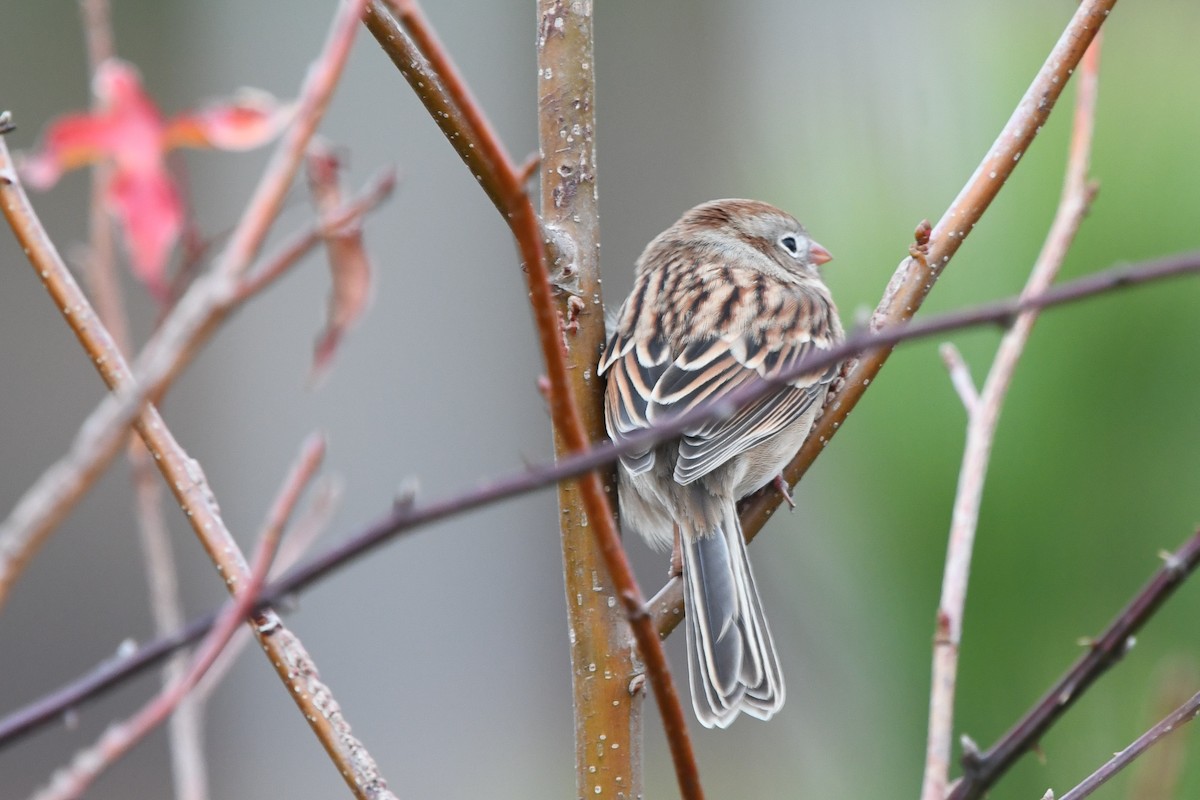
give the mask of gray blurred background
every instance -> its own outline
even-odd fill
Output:
[[[718,196],[758,197],[790,209],[836,257],[825,272],[848,325],[876,302],[920,218],[937,218],[975,167],[1075,8],[1072,2],[705,1],[644,3],[597,3],[598,148],[606,300],[620,302],[642,245],[691,205]],[[504,225],[365,29],[321,132],[346,151],[355,185],[387,163],[399,165],[404,184],[366,230],[379,273],[373,310],[345,344],[325,386],[305,389],[310,350],[324,307],[328,275],[317,255],[229,322],[169,394],[162,411],[178,438],[204,466],[232,530],[247,549],[301,438],[318,427],[331,437],[326,469],[345,480],[345,503],[321,545],[339,540],[387,511],[398,485],[417,477],[423,499],[446,496],[549,455],[548,423],[535,383],[541,369],[513,247]],[[1196,358],[1200,283],[1194,280],[1117,295],[1051,314],[1038,326],[1004,412],[985,497],[963,646],[958,729],[990,744],[1078,654],[1077,638],[1097,632],[1200,518],[1200,372]],[[929,649],[965,418],[931,342],[902,349],[797,493],[799,511],[778,516],[751,550],[788,679],[788,707],[769,725],[745,719],[726,732],[693,731],[710,797],[916,797],[923,761]],[[565,616],[553,493],[545,492],[420,531],[307,592],[290,621],[400,797],[567,797],[574,793]],[[1200,244],[1200,6],[1180,0],[1120,4],[1106,28],[1094,168],[1103,190],[1063,271],[1067,277]],[[125,462],[119,462],[43,549],[0,618],[0,713],[42,694],[151,629]],[[118,52],[142,68],[149,90],[169,114],[247,84],[291,97],[326,33],[333,2],[114,0]],[[0,508],[4,512],[67,446],[102,386],[7,232],[0,234]],[[991,796],[1022,799],[1069,787],[1151,723],[1165,666],[1194,663],[1200,586],[1187,586],[1142,635],[1137,649],[1042,742],[1045,759],[1027,758]],[[211,702],[207,731],[214,797],[338,798],[346,790],[263,659],[249,650]],[[1071,91],[928,303],[934,312],[1019,291],[1058,200]],[[9,146],[28,149],[51,117],[87,105],[86,65],[75,2],[11,0],[0,7],[0,103],[20,125]],[[426,10],[514,154],[536,149],[532,2],[427,2]],[[54,726],[0,752],[0,796],[20,797],[155,688],[147,677],[82,710],[76,727]],[[197,222],[210,235],[236,222],[267,151],[246,154],[188,153],[186,160]],[[158,733],[96,784],[95,798],[168,797],[166,738]],[[34,202],[64,252],[86,239],[87,175],[77,172]],[[180,515],[170,511],[189,613],[212,609],[224,592]],[[677,792],[655,710],[647,709],[647,796]],[[986,330],[954,337],[981,379],[999,335]],[[661,586],[666,558],[631,544],[646,590]],[[128,280],[138,342],[151,331],[154,305]],[[302,189],[276,233],[292,230],[310,214]],[[1200,794],[1200,767],[1185,767],[1177,797]],[[670,640],[677,679],[686,680],[680,636]],[[1124,778],[1097,797],[1128,797]]]

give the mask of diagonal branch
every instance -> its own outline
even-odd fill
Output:
[[[155,457],[155,461],[230,592],[236,592],[249,573],[245,559],[221,517],[200,465],[178,444],[153,405],[142,405],[157,396],[237,299],[239,282],[258,252],[347,61],[364,0],[340,3],[324,48],[304,81],[296,117],[273,155],[247,209],[212,271],[192,286],[131,369],[113,343],[39,223],[15,175],[6,146],[0,142],[0,205],[51,295],[113,393],[101,404],[103,423],[81,431],[80,438],[91,443],[85,473],[93,479],[112,456],[130,421]],[[320,680],[314,663],[297,637],[285,628],[273,611],[266,610],[253,629],[277,673],[352,791],[362,799],[392,796],[372,759],[353,734],[330,690]],[[52,516],[62,517],[70,502],[52,505]],[[16,573],[8,571],[9,584]]]
[[[1083,800],[1165,737],[1196,718],[1200,713],[1200,693],[1197,693],[1124,749],[1117,753],[1101,767],[1081,783],[1062,796],[1061,800]],[[1049,797],[1053,800],[1053,794],[1049,792]]]
[[[1039,312],[1033,309],[1020,314],[1003,336],[982,390],[968,405],[968,429],[954,506],[934,643],[927,750],[922,800],[944,800],[949,775],[958,662],[969,573],[985,480],[999,417],[1006,394]],[[1075,114],[1062,195],[1052,225],[1022,295],[1035,296],[1048,289],[1058,272],[1096,193],[1087,176],[1093,137],[1101,38],[1098,34],[1084,56],[1076,96]]]
[[[110,727],[93,746],[77,754],[69,767],[56,774],[49,786],[34,795],[33,800],[72,800],[83,795],[99,775],[127,753],[169,717],[187,697],[223,651],[238,628],[247,618],[255,604],[275,555],[284,526],[304,489],[322,460],[325,446],[319,435],[307,440],[272,507],[258,543],[250,572],[234,597],[216,619],[216,623],[188,669],[170,682],[136,714],[124,723]]]
[[[622,455],[678,435],[684,429],[717,417],[774,389],[765,382],[731,396],[730,403],[709,404],[660,423],[615,447],[611,442],[598,443],[586,452],[565,456],[553,463],[503,478],[486,481],[481,487],[457,496],[419,506],[402,506],[343,542],[287,573],[263,592],[263,602],[268,605],[309,586],[402,533],[548,486],[612,463]],[[1004,324],[1026,310],[1056,306],[1164,279],[1200,273],[1200,251],[1102,271],[1053,288],[1039,296],[1016,298],[852,336],[842,347],[798,363],[793,370],[798,374],[819,370],[858,352],[891,347],[903,342],[945,334],[950,331],[987,324]],[[142,646],[131,656],[102,664],[83,678],[0,720],[0,748],[28,731],[60,716],[62,712],[157,662],[173,650],[198,640],[212,623],[212,617],[192,621],[185,629]],[[1176,568],[1185,560],[1182,552],[1170,561]],[[1174,586],[1155,587],[1153,596]],[[1186,557],[1200,559],[1200,552]],[[790,372],[779,379],[788,381]]]
[[[1088,650],[1003,737],[984,753],[966,760],[964,776],[951,787],[947,800],[978,800],[1024,754],[1034,748],[1045,733],[1097,679],[1122,658],[1132,645],[1134,636],[1162,605],[1200,564],[1200,528],[1176,552],[1166,555],[1163,565],[1098,638],[1092,641]]]
[[[912,255],[899,264],[870,322],[871,330],[878,330],[910,319],[919,309],[938,278],[1000,190],[1042,128],[1084,52],[1115,5],[1117,0],[1083,0],[1010,118],[968,182],[932,230],[927,254]],[[789,484],[797,483],[838,430],[874,379],[891,353],[885,348],[845,364],[840,388],[831,392],[822,415],[816,422],[805,443],[783,473]],[[683,617],[682,580],[673,577],[650,601],[661,636],[669,634]],[[769,486],[744,501],[740,509],[743,528],[747,540],[754,538],[781,503],[781,495]]]

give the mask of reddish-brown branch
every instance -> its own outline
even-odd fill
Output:
[[[1043,126],[1080,59],[1117,0],[1083,0],[1012,115],[979,166],[931,232],[927,255],[907,257],[897,268],[870,322],[872,331],[908,320],[917,312],[933,285],[1007,180]],[[792,485],[799,481],[841,426],[889,357],[891,350],[881,350],[851,361],[843,369],[841,387],[829,394],[824,411],[800,451],[784,471],[785,479]],[[660,634],[666,637],[682,618],[682,582],[676,577],[663,586],[650,602]],[[754,537],[782,502],[780,494],[769,487],[748,498],[740,507],[743,530],[748,540]]]
[[[537,37],[539,153],[518,167],[517,182],[525,187],[540,164],[540,219],[554,259],[552,278],[558,291],[555,305],[566,350],[568,375],[589,441],[604,441],[603,388],[595,368],[605,334],[600,275],[598,197],[596,189],[592,5],[539,0]],[[637,797],[644,793],[640,753],[645,693],[629,689],[643,680],[624,608],[613,600],[617,597],[577,482],[569,481],[558,484],[561,536],[571,656],[577,787],[578,796]],[[570,453],[570,444],[556,435],[556,452],[561,456]],[[604,481],[612,488],[611,469],[604,474]]]
[[[434,71],[429,60],[420,50],[408,32],[400,26],[384,0],[372,0],[366,4],[364,23],[429,112],[431,117],[502,215],[506,213],[506,195],[499,163],[484,157],[485,145],[469,122],[465,110],[459,107],[439,74]]]
[[[548,378],[550,410],[561,452],[582,452],[590,443],[570,381],[540,222],[523,184],[523,167],[510,158],[414,0],[390,0],[402,25],[396,23],[380,0],[372,0],[364,21],[460,153],[467,144],[489,171],[475,173],[489,194],[512,230],[526,275],[532,310]],[[670,676],[665,655],[624,550],[600,475],[592,471],[579,477],[578,488],[587,519],[619,598],[625,607],[659,707],[683,797],[698,798],[703,796],[682,706]],[[455,108],[455,128],[447,128],[447,119],[438,117],[440,109]],[[468,166],[476,162],[473,156],[468,157]],[[426,79],[436,75],[436,83]]]

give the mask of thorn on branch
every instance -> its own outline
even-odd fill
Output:
[[[401,484],[397,487],[392,505],[393,513],[399,513],[411,510],[415,505],[419,490],[419,480],[415,477],[411,476],[402,480]]]
[[[1187,565],[1185,561],[1178,554],[1165,550],[1160,550],[1157,555],[1163,562],[1164,568],[1174,580],[1181,577],[1186,573]]]
[[[977,771],[983,761],[983,757],[980,749],[977,743],[968,734],[963,734],[960,738],[960,743],[962,750],[961,762],[965,772],[969,774]]]

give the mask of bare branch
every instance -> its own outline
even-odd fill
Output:
[[[969,368],[957,347],[953,343],[945,342],[939,348],[939,353],[948,372],[952,385],[959,396],[969,417],[974,413],[979,401],[979,396]]]
[[[958,486],[953,510],[933,654],[928,740],[922,800],[942,800],[946,793],[953,734],[953,715],[959,651],[970,568],[985,480],[1000,412],[1018,362],[1040,311],[1034,309],[1021,313],[1003,337],[979,397],[969,409],[969,420]],[[1076,96],[1076,107],[1062,195],[1052,225],[1022,295],[1035,296],[1045,291],[1056,277],[1095,194],[1087,179],[1093,135],[1101,37],[1097,34],[1084,56]]]
[[[324,442],[318,437],[310,437],[303,448],[270,512],[257,546],[252,568],[233,598],[221,613],[189,669],[166,687],[137,713],[123,724],[111,726],[94,746],[77,754],[69,767],[55,775],[50,786],[34,795],[32,800],[72,800],[81,796],[101,773],[127,753],[153,730],[164,722],[186,697],[221,653],[238,627],[250,613],[255,604],[275,554],[284,525],[302,491],[319,465],[324,453]]]
[[[180,627],[185,620],[179,595],[176,564],[162,507],[163,487],[155,475],[149,452],[137,438],[132,436],[127,454],[133,480],[135,511],[156,634],[162,636]],[[100,320],[110,333],[117,347],[128,358],[132,352],[130,328],[117,270],[112,221],[105,201],[112,165],[102,161],[92,166],[92,183],[89,210],[89,242],[81,258],[84,274]],[[169,721],[169,737],[175,800],[204,800],[209,796],[201,709],[191,694],[181,702]],[[94,80],[98,66],[116,54],[108,0],[79,0],[90,70]],[[180,652],[163,667],[163,684],[168,685],[182,676],[187,668],[187,658]],[[92,113],[102,112],[98,98],[93,97]]]
[[[623,453],[636,451],[747,403],[771,390],[772,384],[763,383],[730,397],[730,404],[708,405],[664,421],[615,447],[611,442],[601,443],[584,452],[565,456],[551,465],[536,467],[508,477],[486,481],[481,487],[447,499],[420,506],[404,505],[343,542],[291,571],[263,591],[262,602],[267,605],[307,587],[404,532],[548,486],[614,462]],[[1051,289],[1036,297],[1018,298],[901,325],[874,333],[866,332],[849,337],[845,345],[818,358],[796,363],[796,375],[838,362],[857,352],[893,346],[900,342],[936,336],[965,327],[1006,322],[1027,309],[1048,307],[1078,301],[1092,296],[1181,275],[1200,272],[1200,251],[1103,271]],[[172,636],[150,642],[128,657],[103,664],[78,681],[0,720],[0,746],[58,716],[65,710],[157,662],[173,649],[193,643],[212,625],[212,617],[196,620]],[[665,616],[670,610],[654,606],[655,615]],[[1169,562],[1179,569],[1179,556],[1172,556]],[[791,371],[778,379],[788,381]]]
[[[34,507],[48,512],[52,524],[35,526],[42,538],[78,497],[93,478],[111,458],[131,421],[147,446],[230,592],[235,592],[248,573],[246,561],[224,523],[200,465],[179,446],[152,404],[142,408],[144,401],[152,402],[236,301],[239,281],[259,250],[346,62],[365,0],[349,0],[340,4],[323,50],[314,63],[302,87],[298,113],[275,152],[245,214],[212,271],[194,283],[131,369],[117,350],[40,225],[19,184],[6,147],[0,142],[0,206],[57,304],[114,393],[107,397],[80,435],[88,459],[76,463],[76,478],[69,484],[75,493],[64,498],[57,483],[50,483],[51,503]],[[266,610],[256,632],[268,659],[351,790],[362,800],[392,796],[370,755],[354,736],[330,690],[320,681],[316,667],[300,641],[286,629],[273,611]],[[41,538],[24,536],[15,551],[9,538],[1,541],[4,571],[0,588],[7,588],[30,554],[28,544]],[[71,479],[65,470],[52,471],[51,481]],[[29,532],[19,525],[14,530],[23,535]]]
[[[1093,640],[1088,650],[1001,739],[985,752],[965,763],[965,775],[951,787],[947,800],[977,800],[1025,753],[1032,749],[1045,733],[1101,675],[1121,659],[1132,645],[1134,636],[1200,563],[1200,528],[1175,552],[1167,555],[1163,565],[1097,639]]]
[[[559,453],[587,451],[590,441],[568,370],[559,312],[555,304],[556,287],[552,285],[541,224],[524,186],[525,167],[511,160],[415,0],[392,0],[388,3],[403,25],[403,30],[379,0],[372,0],[365,16],[365,22],[479,180],[509,226],[519,249],[529,291],[532,311],[547,372],[549,405]],[[586,526],[590,528],[633,631],[663,720],[682,795],[686,798],[703,797],[694,754],[688,734],[683,710],[642,593],[622,547],[615,519],[599,473],[585,473],[577,480],[579,498],[586,514]],[[566,20],[590,22],[590,4],[572,6]],[[594,364],[598,353],[579,353]]]
[[[940,275],[979,220],[1041,130],[1079,60],[1117,0],[1083,0],[1009,120],[970,179],[930,233],[928,250],[913,253],[898,266],[873,316],[870,327],[876,331],[908,320],[917,312]],[[822,415],[815,423],[804,445],[783,473],[789,485],[795,485],[830,441],[877,375],[891,353],[884,348],[844,365],[842,382],[830,392]],[[743,530],[748,540],[754,537],[782,502],[781,494],[769,486],[746,499],[740,507]],[[682,581],[674,577],[650,601],[661,633],[666,636],[683,617]]]
[[[557,289],[556,306],[566,353],[568,375],[589,441],[605,440],[603,405],[604,383],[596,373],[596,364],[605,336],[599,261],[599,224],[595,145],[595,88],[592,5],[539,0],[537,32],[539,153],[519,167],[519,184],[527,185],[533,172],[540,175],[540,218],[553,261],[552,279]],[[612,600],[618,595],[609,574],[578,483],[565,481],[558,484],[559,518],[568,617],[574,717],[576,784],[578,796],[637,797],[644,793],[640,754],[645,692],[630,690],[644,681],[641,665],[637,664],[625,611]],[[567,455],[569,448],[562,437],[556,437],[556,454]],[[687,731],[673,729],[668,721],[667,736],[676,738]],[[615,485],[610,469],[602,477],[610,489]],[[699,787],[699,776],[691,773],[685,783]],[[690,750],[690,744],[675,742],[672,751]],[[596,742],[605,742],[602,759],[596,756]]]
[[[1078,785],[1062,796],[1059,800],[1083,800],[1163,738],[1195,719],[1200,712],[1200,693],[1196,693],[1186,702],[1121,751],[1117,753],[1099,769]]]

